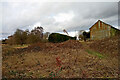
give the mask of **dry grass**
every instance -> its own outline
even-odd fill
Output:
[[[11,55],[2,55],[4,56],[3,65],[2,70],[3,68],[3,75],[1,75],[5,78],[41,78],[46,77],[51,78],[49,77],[55,78],[53,77],[60,78],[58,77],[63,78],[117,78],[118,76],[118,61],[116,58],[110,59],[108,58],[110,57],[100,58],[98,56],[91,54],[88,53],[84,47],[87,46],[84,42],[82,45],[82,47],[78,45],[75,47],[77,45],[74,45],[70,44],[71,47],[69,47],[68,42],[65,42],[65,44],[63,43],[55,45],[57,46],[53,46],[55,44],[50,43],[45,43],[44,49],[42,49],[39,51],[34,52],[28,51],[28,50],[32,49],[32,47],[23,53],[18,53]],[[60,63],[60,67],[56,65],[58,64],[56,57],[57,58],[61,61]],[[2,50],[5,50],[10,49],[10,47],[6,46],[8,47]],[[67,48],[62,48],[62,46],[66,47],[67,45]],[[5,54],[6,51],[2,53]],[[76,44],[77,42],[73,43]],[[89,49],[88,46],[87,49]],[[52,46],[50,46],[51,44]]]

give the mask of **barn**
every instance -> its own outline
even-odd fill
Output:
[[[102,39],[114,36],[120,33],[120,30],[115,28],[112,26],[100,20],[98,20],[93,26],[89,28],[90,30],[90,38],[91,40],[95,40]]]

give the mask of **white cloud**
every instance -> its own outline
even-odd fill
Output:
[[[60,13],[55,16],[52,17],[54,18],[56,22],[60,22],[71,21],[75,15],[74,15],[73,11],[69,11],[68,13]]]
[[[74,37],[77,36],[78,36],[79,32],[78,34],[78,31],[70,31],[69,30],[68,35]],[[62,32],[56,32],[62,34],[67,35],[66,33]]]
[[[77,35],[77,31],[72,31],[68,32],[69,36],[75,37]],[[66,33],[62,32],[56,32],[61,34],[68,35]]]
[[[75,31],[70,31],[72,32],[68,32],[69,36],[75,37],[77,34],[77,32]]]
[[[42,25],[40,24],[42,23],[38,22],[34,24],[32,28],[34,28]]]

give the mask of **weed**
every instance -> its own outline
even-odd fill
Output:
[[[99,57],[100,58],[104,58],[104,57],[101,53],[90,50],[87,49],[86,52],[89,52],[87,53],[92,54]]]
[[[31,76],[33,73],[34,72],[30,72],[27,74]]]
[[[19,72],[11,70],[10,72],[9,70],[9,74],[12,75],[17,75],[15,74]]]
[[[23,44],[25,45],[14,45],[11,47],[16,48],[24,48],[29,46],[27,45]]]

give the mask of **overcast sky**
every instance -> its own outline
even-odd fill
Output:
[[[44,32],[62,32],[63,29],[65,29],[69,32],[72,32],[76,30],[78,31],[81,30],[89,30],[90,27],[99,19],[117,28],[118,28],[118,3],[116,2],[33,2],[2,2],[0,5],[2,5],[2,13],[0,13],[1,16],[2,14],[2,22],[1,20],[2,26],[2,32],[0,32],[1,33],[3,34],[3,38],[7,37],[9,35],[13,34],[17,28],[25,30],[26,29],[32,30],[34,27],[41,26],[44,28]]]

